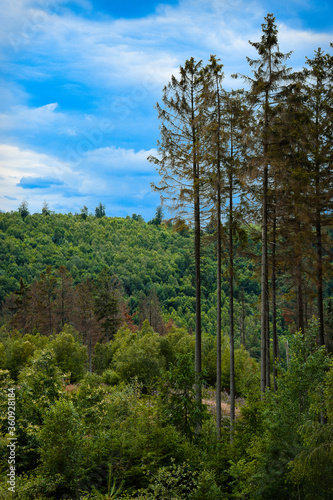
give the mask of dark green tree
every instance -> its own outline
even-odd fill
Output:
[[[48,203],[45,201],[44,201],[42,209],[42,214],[45,215],[49,215],[51,214]]]
[[[155,217],[150,221],[147,223],[152,224],[158,226],[161,224],[164,216],[163,209],[161,205],[159,205],[156,210]]]
[[[95,217],[97,218],[101,218],[105,216],[106,215],[105,210],[105,205],[101,203],[95,208]]]
[[[106,268],[104,268],[99,275],[95,284],[95,314],[97,318],[101,323],[101,327],[107,343],[109,342],[115,335],[121,323],[122,318],[121,317],[120,307],[121,293],[120,291],[121,287],[119,280],[116,276],[111,276]]]
[[[20,205],[18,209],[19,212],[23,220],[29,215],[28,204],[29,203],[25,200],[23,200]]]
[[[81,209],[80,215],[83,220],[86,220],[88,216],[88,207],[87,207],[84,205]]]

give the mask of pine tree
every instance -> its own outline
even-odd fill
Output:
[[[221,431],[221,328],[221,310],[222,306],[221,302],[222,258],[221,244],[222,238],[222,225],[221,221],[222,209],[222,183],[224,180],[222,176],[223,144],[221,136],[224,132],[222,127],[223,119],[223,98],[225,94],[221,86],[223,75],[222,69],[223,65],[219,63],[215,56],[211,56],[209,64],[202,70],[202,74],[204,85],[202,97],[202,103],[207,115],[207,126],[205,130],[206,140],[212,145],[207,151],[206,161],[207,165],[207,172],[212,188],[212,196],[214,205],[213,214],[213,220],[216,224],[216,244],[217,266],[217,331],[216,335],[217,343],[216,400],[216,421],[218,437],[220,439]]]
[[[161,139],[158,143],[159,158],[149,156],[149,161],[153,162],[156,166],[161,178],[158,186],[152,185],[156,190],[160,191],[163,199],[168,200],[170,209],[177,213],[179,217],[189,216],[193,217],[194,225],[195,282],[196,294],[196,323],[195,332],[196,338],[195,351],[196,397],[197,403],[200,404],[202,399],[200,382],[201,366],[201,298],[200,251],[202,196],[203,187],[202,178],[202,167],[203,145],[202,141],[203,115],[200,106],[200,98],[202,94],[203,86],[201,75],[201,61],[197,62],[192,58],[184,63],[186,65],[180,67],[180,78],[172,76],[171,81],[163,90],[163,107],[157,103],[158,116],[162,123],[161,128]],[[197,426],[197,432],[200,428],[200,423],[198,419]]]
[[[99,204],[95,209],[95,217],[97,218],[101,218],[105,216],[106,215],[105,210],[105,205],[101,203],[99,203]]]
[[[255,60],[246,58],[253,69],[253,78],[249,79],[251,84],[251,91],[250,96],[252,103],[258,107],[258,117],[260,145],[260,155],[262,186],[261,190],[262,210],[262,250],[261,273],[261,391],[264,392],[266,387],[270,385],[269,353],[270,349],[269,321],[268,258],[268,203],[270,159],[270,146],[272,127],[272,119],[274,104],[281,82],[287,75],[288,71],[282,62],[291,54],[281,54],[278,44],[278,32],[273,14],[267,14],[265,22],[262,26],[262,36],[260,42],[248,42],[258,51],[259,59]]]
[[[319,340],[321,345],[325,345],[323,293],[323,228],[332,223],[332,211],[333,207],[332,198],[333,179],[332,170],[332,142],[333,138],[332,125],[333,93],[333,57],[324,53],[319,47],[313,58],[306,61],[310,69],[304,70],[306,79],[306,102],[310,117],[310,132],[309,149],[311,180],[311,205],[314,209],[312,218],[315,229],[316,265],[317,310],[320,325]]]
[[[58,286],[56,292],[56,296],[54,304],[54,310],[57,332],[61,331],[65,324],[71,324],[73,319],[73,312],[75,305],[75,296],[73,286],[73,279],[68,271],[65,266],[60,266],[56,273],[58,280]]]
[[[101,327],[107,343],[108,342],[113,339],[121,323],[120,304],[121,295],[120,290],[120,282],[116,276],[111,276],[106,268],[104,268],[99,275],[95,284],[95,303],[94,310],[96,317],[101,323]]]
[[[101,337],[101,328],[95,315],[94,286],[92,280],[88,279],[78,284],[75,288],[75,294],[76,296],[74,314],[74,326],[82,335],[84,344],[87,345],[88,353],[88,368],[91,373],[92,369],[92,354],[93,348],[96,343]]]

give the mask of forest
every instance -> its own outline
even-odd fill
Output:
[[[0,398],[1,458],[0,498],[35,499],[238,500],[329,500],[333,498],[333,387],[332,164],[333,56],[318,48],[300,72],[286,66],[291,53],[280,53],[274,14],[265,16],[260,42],[249,42],[258,53],[258,59],[247,59],[253,76],[245,78],[246,90],[228,91],[223,88],[223,64],[212,54],[206,66],[191,57],[163,89],[162,100],[156,106],[161,128],[157,156],[148,158],[159,174],[161,182],[151,187],[160,193],[161,201],[154,218],[146,222],[139,213],[123,218],[107,217],[102,202],[91,214],[85,205],[78,214],[53,213],[45,201],[40,213],[31,214],[26,200],[13,212],[0,213]]]

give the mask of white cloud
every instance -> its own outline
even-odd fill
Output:
[[[143,199],[150,198],[154,200],[153,207],[157,206],[156,197],[151,195],[150,183],[154,178],[154,167],[147,162],[147,155],[156,154],[156,150],[142,151],[137,152],[120,148],[101,148],[82,156],[78,164],[72,164],[61,161],[54,157],[14,146],[4,144],[0,146],[0,172],[2,188],[2,195],[0,199],[0,209],[5,211],[16,210],[20,202],[24,199],[28,200],[30,212],[36,212],[40,211],[44,201],[47,201],[51,209],[62,207],[64,212],[77,211],[85,204],[92,210],[101,200],[109,206],[116,204],[118,199],[122,199],[122,213],[142,212],[133,209],[133,205],[141,203]]]

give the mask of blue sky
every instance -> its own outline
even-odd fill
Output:
[[[44,201],[56,212],[79,212],[84,205],[93,213],[99,202],[103,203],[109,216],[126,216],[136,212],[148,220],[153,217],[159,201],[158,194],[151,192],[150,183],[159,181],[153,165],[147,163],[147,156],[155,153],[159,131],[154,104],[161,99],[163,87],[189,57],[206,62],[211,54],[216,54],[224,65],[225,76],[224,85],[228,89],[244,83],[230,79],[233,72],[250,73],[245,56],[254,57],[255,53],[247,41],[258,41],[261,35],[261,23],[268,12],[274,13],[279,31],[280,48],[283,52],[294,51],[288,65],[296,69],[304,66],[306,56],[311,58],[318,47],[329,52],[329,43],[333,41],[333,2],[329,0],[279,0],[175,0],[162,3],[152,0],[146,2],[90,0],[14,0],[10,2],[1,0],[2,28],[0,35],[0,211],[16,210],[23,199],[27,201],[31,213],[41,211]]]

